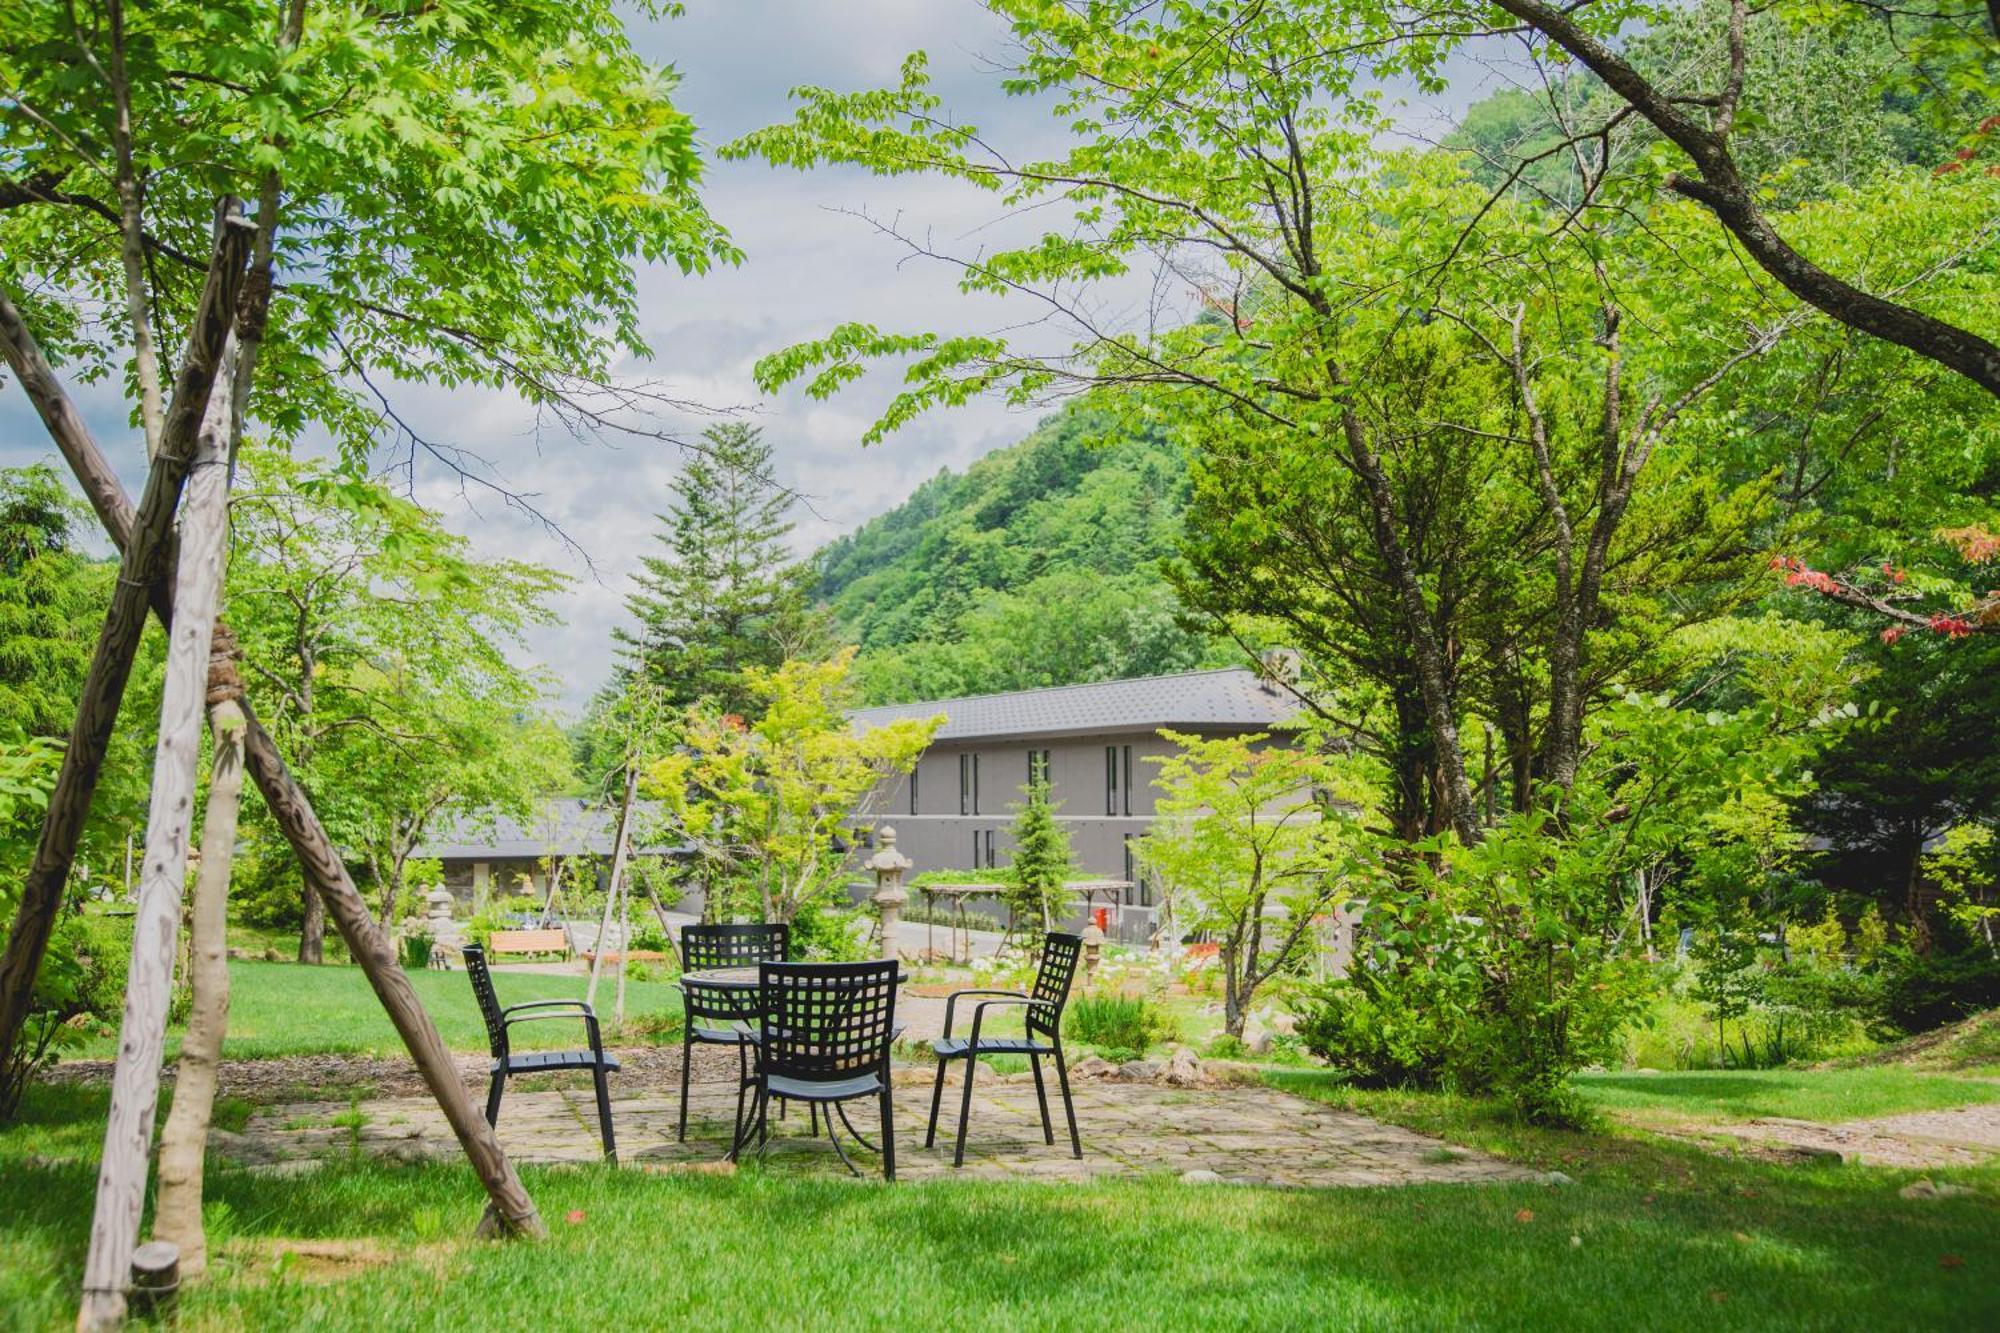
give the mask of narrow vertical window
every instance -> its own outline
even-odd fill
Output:
[[[972,849],[971,868],[976,869],[980,868],[980,839],[978,830],[974,830],[971,835],[972,841]]]
[[[970,756],[971,760],[971,812],[976,815],[980,813],[980,756],[976,752]]]
[[[909,792],[908,813],[913,816],[918,813],[919,803],[918,778],[921,763],[913,766],[909,776]]]
[[[1118,751],[1116,746],[1105,746],[1106,775],[1106,816],[1116,816],[1119,810],[1119,789]]]
[[[1138,876],[1138,869],[1133,847],[1132,834],[1126,833],[1123,840],[1124,877],[1127,882],[1124,889],[1124,901],[1128,906],[1133,902],[1133,886]]]
[[[1045,787],[1050,783],[1051,767],[1051,751],[1047,749],[1030,749],[1028,753],[1027,778],[1029,788]]]
[[[995,831],[989,828],[985,833],[985,863],[988,868],[994,868],[997,864],[995,853]]]
[[[1122,747],[1122,771],[1121,775],[1122,801],[1122,813],[1127,816],[1132,815],[1132,747],[1128,745]]]
[[[971,755],[962,753],[958,756],[959,766],[960,790],[959,797],[960,815],[971,814]]]

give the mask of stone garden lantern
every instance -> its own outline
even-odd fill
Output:
[[[1093,915],[1088,921],[1080,935],[1082,945],[1086,984],[1092,980],[1099,963],[1102,948],[1106,938],[1105,933]]]
[[[884,957],[897,957],[895,935],[901,912],[907,904],[909,895],[903,884],[903,877],[912,866],[913,862],[896,848],[896,830],[886,826],[879,833],[879,848],[863,865],[875,876],[877,887],[871,899],[878,912],[880,934]]]

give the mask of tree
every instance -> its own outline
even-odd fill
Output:
[[[699,207],[691,124],[671,107],[666,80],[637,57],[607,6],[444,3],[388,14],[372,6],[284,7],[171,3],[131,15],[114,0],[101,6],[16,5],[0,38],[8,98],[1,114],[0,345],[122,553],[120,574],[0,976],[0,1036],[11,1041],[46,944],[148,606],[166,621],[176,600],[166,537],[215,385],[230,410],[221,445],[230,453],[248,416],[287,436],[318,420],[356,457],[386,437],[457,462],[449,447],[402,429],[380,375],[506,385],[579,430],[626,428],[657,391],[611,384],[606,364],[614,348],[638,351],[631,262],[666,256],[691,269],[737,254]],[[246,764],[420,1062],[436,1071],[449,1061],[307,802],[246,706]],[[125,364],[153,473],[135,510],[63,388],[50,357],[94,370]],[[536,1233],[542,1224],[490,1132],[448,1074],[432,1085],[491,1196],[490,1226]],[[86,1323],[117,1319],[136,1207],[92,1247]],[[143,1144],[152,1113],[149,1071],[114,1096],[114,1120]],[[159,349],[184,333],[187,351],[168,394]],[[140,910],[149,918],[178,886],[162,878]],[[78,318],[96,302],[126,312],[122,323]],[[209,642],[205,626],[181,626],[196,648]],[[132,1052],[154,1044],[146,1017]],[[257,199],[254,224],[231,201]],[[138,1106],[134,1126],[116,1108]]]
[[[1363,792],[1355,767],[1322,757],[1312,745],[1272,745],[1268,735],[1209,737],[1163,732],[1179,749],[1159,762],[1157,819],[1137,847],[1140,860],[1157,875],[1177,924],[1216,936],[1224,977],[1225,1032],[1240,1040],[1259,990],[1284,971],[1299,968],[1318,919],[1357,889],[1348,876],[1357,816],[1349,801]]]
[[[760,428],[729,422],[709,428],[677,477],[656,538],[664,553],[644,557],[627,604],[637,627],[613,631],[633,669],[643,671],[680,707],[711,697],[727,712],[746,714],[753,704],[743,673],[749,667],[774,668],[790,657],[813,656],[826,645],[825,627],[807,601],[810,569],[788,556],[785,540],[793,528],[788,515],[795,497],[774,479],[771,448]]]
[[[713,704],[697,705],[686,714],[679,747],[651,763],[644,776],[644,792],[663,801],[674,833],[692,843],[708,862],[743,876],[763,921],[792,922],[802,911],[825,905],[845,881],[849,867],[836,843],[864,813],[861,805],[884,777],[908,772],[945,718],[905,719],[856,732],[845,714],[853,699],[849,674],[855,651],[848,648],[828,662],[789,661],[774,670],[748,668],[744,682],[756,721],[720,712]]]
[[[236,512],[231,603],[246,670],[266,688],[269,727],[287,748],[340,844],[360,854],[378,894],[377,917],[385,929],[392,921],[407,858],[439,820],[494,811],[525,818],[537,798],[567,785],[563,746],[551,723],[535,716],[544,683],[509,660],[524,628],[549,621],[548,600],[565,585],[560,575],[521,561],[479,559],[431,513],[397,495],[382,482],[264,448],[245,449]],[[316,894],[302,885],[301,961],[320,962],[324,918]]]
[[[1007,873],[1008,888],[1002,897],[1010,912],[1010,930],[1023,930],[1033,944],[1070,910],[1071,902],[1068,884],[1076,869],[1069,836],[1056,817],[1046,776],[1039,773],[1024,789],[1025,797],[1012,827],[1013,854]]]

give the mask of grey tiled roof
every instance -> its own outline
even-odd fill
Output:
[[[576,798],[549,798],[541,802],[535,814],[524,822],[502,815],[468,817],[440,825],[414,855],[448,860],[534,859],[549,855],[611,854],[618,811]],[[633,850],[640,854],[672,854],[681,848],[646,844],[646,833],[657,822],[658,802],[636,802],[633,817]]]
[[[906,718],[927,718],[943,711],[949,720],[936,736],[937,741],[1151,731],[1161,728],[1260,730],[1285,725],[1297,716],[1301,706],[1287,690],[1264,682],[1256,672],[1241,668],[1220,669],[861,709],[851,714],[858,726],[875,726]]]

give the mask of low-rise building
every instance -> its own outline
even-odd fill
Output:
[[[860,727],[943,714],[948,718],[910,775],[883,782],[861,812],[873,825],[892,825],[916,875],[929,870],[974,870],[1006,866],[1012,855],[1010,828],[1032,776],[1046,776],[1058,820],[1066,827],[1079,868],[1087,877],[1118,882],[1112,922],[1115,936],[1130,940],[1149,938],[1158,913],[1155,891],[1133,859],[1132,843],[1146,832],[1155,816],[1157,760],[1173,751],[1161,729],[1204,735],[1260,733],[1286,727],[1301,710],[1296,697],[1276,679],[1248,669],[1230,668],[859,709],[852,715]]]

